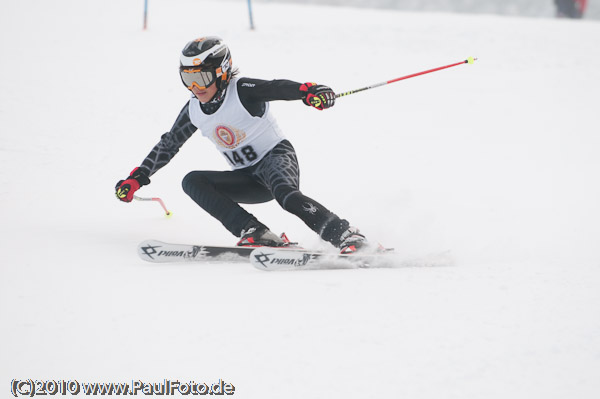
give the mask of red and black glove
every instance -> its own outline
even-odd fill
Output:
[[[117,198],[122,201],[127,202],[132,202],[134,193],[141,187],[150,183],[150,180],[139,168],[135,168],[130,174],[128,178],[124,180],[120,180],[115,186],[116,194]]]
[[[326,109],[332,107],[335,103],[335,94],[331,88],[327,86],[323,85],[318,85],[315,83],[305,83],[300,86],[300,91],[303,93],[302,100],[306,105],[311,106],[319,110]]]

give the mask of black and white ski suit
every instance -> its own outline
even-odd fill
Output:
[[[338,247],[340,243],[340,236],[350,226],[347,220],[341,219],[318,202],[304,195],[299,188],[299,166],[295,151],[291,143],[284,137],[269,110],[269,101],[301,99],[300,83],[287,80],[275,80],[269,81],[247,78],[233,78],[224,94],[218,101],[202,104],[194,97],[184,106],[170,131],[165,134],[142,163],[140,170],[150,177],[170,161],[177,153],[183,144],[199,129],[205,137],[209,138],[223,154],[232,167],[232,171],[193,171],[186,175],[182,183],[184,191],[200,206],[219,221],[233,234],[238,237],[253,216],[238,204],[262,203],[275,199],[283,209],[297,216],[323,239]]]

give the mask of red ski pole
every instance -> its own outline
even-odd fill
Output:
[[[140,197],[135,195],[132,197],[136,200],[141,201],[154,201],[159,203],[164,210],[166,214],[167,218],[168,217],[172,216],[172,212],[169,211],[166,207],[164,203],[161,198],[155,197],[151,197],[145,198],[147,197]]]
[[[445,69],[463,64],[472,64],[478,58],[469,57],[467,60],[444,66],[420,72],[401,77],[394,79],[382,82],[361,88],[342,93],[336,94],[336,98],[356,93],[370,89],[382,86],[399,81],[422,75]]]

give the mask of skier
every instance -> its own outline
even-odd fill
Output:
[[[169,162],[197,129],[215,144],[231,166],[233,171],[191,171],[182,181],[183,190],[201,207],[220,222],[239,239],[237,246],[286,246],[288,242],[283,234],[280,238],[238,204],[262,203],[275,199],[283,209],[297,216],[324,240],[339,248],[341,253],[352,253],[366,245],[366,238],[357,229],[299,190],[299,166],[294,148],[282,133],[269,109],[269,102],[276,100],[302,100],[304,104],[322,110],[332,107],[335,102],[335,93],[328,86],[311,83],[303,84],[288,80],[273,80],[269,81],[237,76],[237,68],[233,69],[230,50],[220,37],[211,36],[190,41],[184,48],[180,57],[180,77],[185,87],[192,92],[191,98],[184,106],[170,131],[164,134],[140,166],[135,168],[126,179],[119,181],[115,187],[117,199],[131,203],[134,194],[139,188],[150,183],[150,177]]]
[[[579,19],[583,18],[584,13],[587,5],[587,0],[554,0],[557,8],[557,18],[570,18]]]

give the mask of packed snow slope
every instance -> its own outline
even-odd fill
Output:
[[[3,3],[0,15],[0,128],[1,274],[0,391],[8,395],[12,378],[118,382],[171,380],[232,383],[239,398],[594,398],[600,389],[600,215],[598,94],[600,90],[600,26],[597,22],[408,12],[264,3],[254,4],[255,31],[250,31],[244,2],[175,0],[150,1],[149,29],[142,32],[142,1],[23,0]],[[228,168],[211,143],[197,133],[139,195],[162,197],[175,216],[167,220],[156,203],[120,203],[114,196],[114,184],[137,166],[172,123],[189,96],[177,73],[179,52],[188,40],[213,33],[225,37],[243,76],[320,82],[340,92],[477,56],[479,61],[341,98],[331,110],[320,112],[296,102],[273,102],[272,110],[300,156],[303,190],[357,226],[371,239],[396,248],[404,257],[451,249],[454,261],[452,266],[266,273],[242,263],[153,265],[137,259],[136,244],[148,238],[174,242],[231,245],[237,240],[194,204],[181,190],[180,181],[191,170]],[[273,202],[247,207],[276,232],[283,231],[309,248],[322,245],[312,231]]]

